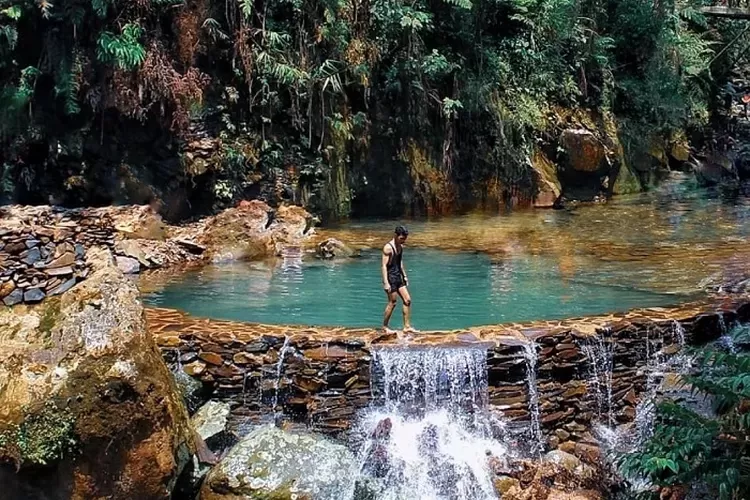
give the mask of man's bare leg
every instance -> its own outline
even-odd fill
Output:
[[[410,325],[411,302],[411,298],[407,287],[404,286],[399,289],[398,292],[403,302],[403,311],[404,333],[412,333],[417,331]]]
[[[396,306],[397,297],[397,293],[390,293],[386,292],[388,300],[385,310],[384,315],[383,326],[384,330],[388,333],[393,333],[393,330],[389,328],[389,322],[391,318],[393,312]]]

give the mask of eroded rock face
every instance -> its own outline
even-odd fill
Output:
[[[292,498],[292,493],[297,493],[299,498],[346,498],[356,467],[353,457],[346,447],[315,435],[290,433],[272,426],[263,426],[253,431],[240,441],[218,465],[206,477],[198,499],[203,500],[222,500]]]
[[[93,272],[88,279],[60,296],[48,299],[39,305],[0,310],[0,461],[0,482],[3,486],[5,499],[47,498],[52,499],[167,499],[179,472],[195,449],[186,413],[166,366],[146,328],[137,289],[117,270],[108,251],[93,248],[87,255]]]
[[[234,259],[248,259],[280,255],[285,247],[300,247],[312,233],[313,217],[301,207],[291,206],[283,206],[275,210],[261,200],[242,201],[237,207],[227,210],[194,224],[175,230],[174,236],[179,239],[193,242],[206,248],[209,255],[214,261]]]

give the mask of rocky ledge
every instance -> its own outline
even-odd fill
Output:
[[[226,259],[255,258],[279,254],[289,247],[297,249],[307,244],[313,230],[314,219],[302,207],[284,206],[274,210],[261,201],[250,201],[209,218],[181,226],[167,226],[149,206],[108,207],[72,210],[46,206],[12,206],[0,208],[0,300],[7,306],[38,303],[47,297],[60,295],[88,276],[92,270],[85,262],[88,248],[101,245],[114,253],[117,266],[126,274]]]
[[[522,427],[529,425],[537,412],[543,446],[573,453],[596,463],[599,452],[592,431],[594,423],[606,420],[613,425],[628,426],[634,421],[637,406],[646,391],[649,365],[657,354],[672,355],[684,345],[705,343],[720,336],[724,325],[750,320],[750,296],[735,296],[688,304],[672,309],[641,309],[624,314],[573,319],[559,322],[540,322],[482,327],[450,332],[425,332],[407,341],[407,345],[424,347],[477,346],[487,349],[487,374],[490,409]],[[356,413],[379,395],[371,377],[372,350],[401,345],[403,341],[373,329],[321,328],[252,324],[194,318],[175,310],[147,309],[148,324],[165,358],[213,391],[212,398],[230,403],[233,417],[239,421],[259,421],[279,410],[289,419],[326,433],[337,434],[348,430]]]

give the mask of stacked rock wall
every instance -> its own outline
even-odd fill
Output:
[[[112,247],[114,243],[113,221],[105,215],[92,216],[80,211],[50,211],[40,211],[21,220],[8,221],[0,229],[0,299],[8,307],[20,303],[36,303],[48,296],[58,295],[66,291],[89,274],[89,270],[85,263],[86,249],[92,246]]]
[[[597,317],[562,322],[490,327],[419,337],[417,344],[440,345],[486,344],[490,409],[501,413],[509,422],[527,427],[535,410],[529,395],[529,368],[535,372],[539,422],[546,445],[566,449],[584,448],[594,441],[591,430],[596,421],[612,425],[632,422],[646,389],[649,367],[657,360],[675,354],[683,344],[701,344],[720,336],[723,324],[750,320],[750,298],[717,305],[704,305],[676,310],[648,310],[619,316]],[[176,311],[150,308],[147,312],[151,329],[168,362],[178,365],[187,373],[214,388],[213,398],[230,402],[235,419],[263,420],[277,412],[324,432],[337,433],[349,429],[358,410],[370,404],[374,385],[370,378],[371,350],[397,340],[371,330],[315,329],[248,324],[192,318]]]

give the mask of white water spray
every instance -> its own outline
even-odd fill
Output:
[[[380,500],[488,500],[497,498],[493,484],[492,467],[507,460],[508,450],[504,443],[504,423],[493,418],[488,409],[486,352],[484,348],[466,347],[412,348],[389,347],[373,351],[371,379],[377,405],[362,413],[353,435],[359,438],[361,470],[354,489],[362,495],[363,488]]]
[[[539,398],[537,386],[537,371],[538,355],[535,343],[532,341],[524,344],[524,358],[526,366],[526,376],[528,396],[528,404],[530,416],[531,453],[534,455],[540,455],[544,448],[543,437],[541,430],[539,416],[540,416],[539,403]]]

